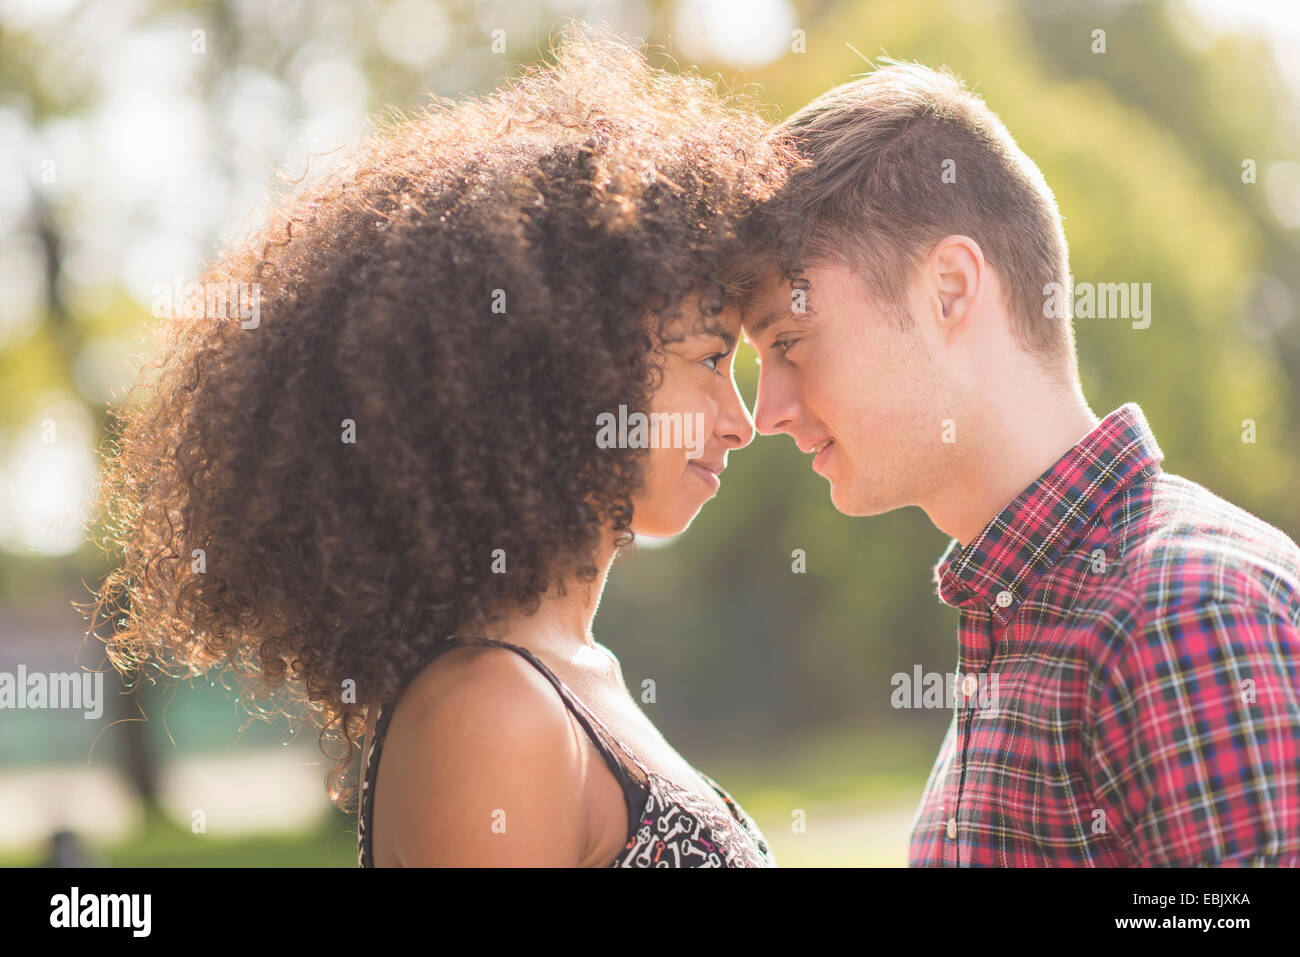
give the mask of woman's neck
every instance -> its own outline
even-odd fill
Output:
[[[617,552],[611,537],[602,547],[595,559],[597,574],[591,581],[582,581],[572,576],[563,581],[563,589],[554,586],[541,596],[537,610],[529,616],[516,609],[479,632],[520,646],[541,657],[564,662],[579,662],[594,653],[605,654],[594,639],[592,627],[609,571]]]

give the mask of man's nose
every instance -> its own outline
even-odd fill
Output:
[[[733,384],[720,412],[715,432],[723,441],[729,450],[743,448],[752,442],[755,433],[753,421],[743,399]]]
[[[798,410],[797,401],[793,390],[777,376],[763,369],[760,374],[753,418],[754,425],[758,433],[764,435],[772,435],[789,431],[793,424],[797,420]]]

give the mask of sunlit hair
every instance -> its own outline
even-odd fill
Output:
[[[597,547],[612,533],[626,543],[647,452],[597,447],[596,416],[614,408],[647,410],[674,315],[715,316],[733,293],[715,280],[736,242],[735,223],[781,184],[786,158],[750,98],[719,92],[711,80],[656,69],[627,41],[577,25],[566,32],[550,64],[531,68],[487,97],[433,107],[384,125],[326,179],[283,198],[257,230],[210,265],[203,282],[260,284],[260,324],[242,329],[238,319],[160,321],[160,352],[117,412],[122,423],[104,463],[100,502],[105,542],[120,563],[85,609],[114,666],[128,674],[184,676],[234,671],[250,711],[309,716],[333,765],[325,786],[339,806],[354,807],[356,786],[343,787],[371,704],[392,700],[446,635],[519,608],[530,612],[544,592],[566,579],[593,579]],[[343,441],[351,420],[356,442]]]
[[[938,240],[955,233],[974,238],[1002,285],[1015,339],[1023,349],[1056,369],[1075,369],[1073,333],[1069,317],[1045,317],[1046,287],[1053,282],[1069,289],[1068,251],[1056,199],[1034,162],[1021,151],[1000,119],[949,70],[890,61],[884,66],[824,94],[787,119],[779,130],[805,160],[779,201],[785,212],[785,230],[766,229],[757,234],[756,253],[764,247],[786,270],[826,261],[852,266],[895,325],[906,327],[905,293],[914,268]]]

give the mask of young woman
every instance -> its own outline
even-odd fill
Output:
[[[327,781],[335,801],[359,796],[359,862],[364,866],[485,865],[616,866],[767,866],[775,861],[756,825],[713,780],[687,763],[660,735],[626,690],[617,659],[593,637],[592,624],[610,562],[635,534],[676,535],[717,491],[728,452],[748,444],[754,431],[730,373],[740,327],[725,276],[742,216],[779,186],[788,164],[746,102],[718,95],[706,80],[655,70],[624,41],[586,31],[569,34],[552,65],[531,70],[488,97],[438,108],[381,130],[323,184],[303,188],[205,275],[206,284],[256,283],[258,317],[168,320],[147,399],[125,405],[120,446],[104,470],[111,530],[124,561],[99,594],[99,610],[127,608],[107,647],[115,666],[195,674],[227,666],[258,692],[290,691],[341,751]],[[679,417],[656,433],[635,424],[647,412]],[[359,788],[340,788],[360,743]]]

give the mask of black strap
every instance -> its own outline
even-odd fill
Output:
[[[596,745],[598,750],[618,780],[629,800],[630,824],[634,827],[645,787],[633,778],[600,734],[595,731],[593,722],[598,725],[646,775],[648,784],[648,772],[638,761],[535,655],[526,649],[495,638],[478,635],[453,635],[441,641],[426,663],[425,667],[443,653],[464,643],[504,647],[518,653],[536,667],[552,684]],[[364,779],[368,786],[363,789],[360,807],[362,835],[362,867],[373,867],[372,831],[373,821],[373,802],[379,755],[393,709],[381,705]]]
[[[453,646],[462,640],[478,645],[493,645],[514,651],[536,667],[557,690],[565,703],[594,742],[605,761],[620,783],[627,784],[629,773],[605,739],[612,741],[640,768],[641,763],[601,722],[551,671],[532,651],[486,635],[453,635],[447,638],[447,646]],[[593,723],[601,729],[603,735],[594,730]],[[447,648],[439,648],[438,655]]]

